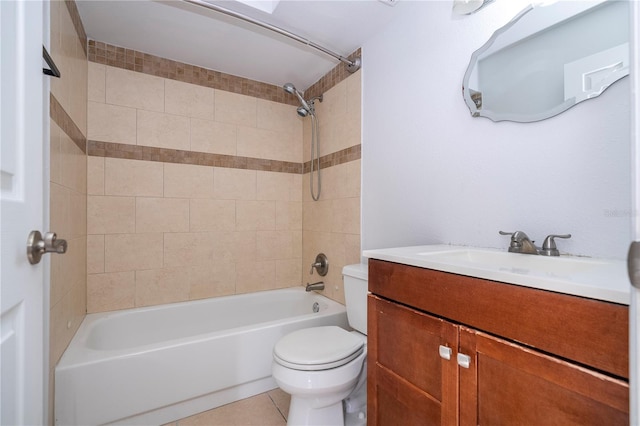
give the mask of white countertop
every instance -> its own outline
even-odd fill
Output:
[[[441,245],[418,246],[368,250],[363,251],[363,257],[381,260],[457,274],[513,284],[539,289],[628,305],[630,301],[630,283],[627,272],[626,261],[567,256],[551,257],[511,253],[505,250],[483,249],[463,246]],[[483,262],[484,257],[491,261]]]

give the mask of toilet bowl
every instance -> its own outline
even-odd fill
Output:
[[[287,421],[287,425],[320,425],[324,426],[357,425],[366,425],[366,359],[367,355],[366,332],[367,266],[358,264],[346,266],[343,270],[345,289],[345,298],[349,323],[355,330],[348,331],[336,326],[315,327],[300,330],[287,334],[276,343],[273,353],[272,374],[280,388],[292,396]]]

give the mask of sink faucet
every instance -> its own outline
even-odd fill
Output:
[[[547,236],[544,241],[542,248],[538,249],[525,233],[521,231],[510,232],[498,231],[502,235],[511,235],[511,242],[508,251],[514,253],[531,254],[535,255],[554,256],[559,256],[560,252],[558,250],[554,238],[570,238],[572,234],[565,234],[561,235],[553,234]]]
[[[539,250],[529,238],[525,232],[521,231],[510,232],[498,231],[502,235],[511,235],[511,239],[510,244],[508,251],[513,253],[517,253],[537,255],[539,254]]]

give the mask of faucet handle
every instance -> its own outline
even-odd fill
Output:
[[[540,251],[540,255],[553,256],[559,256],[559,252],[556,245],[554,238],[562,238],[566,239],[571,238],[571,234],[565,234],[559,235],[555,234],[551,234],[546,237],[543,243],[542,249]]]

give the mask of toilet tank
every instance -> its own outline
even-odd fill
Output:
[[[354,264],[345,266],[342,271],[344,284],[345,300],[349,325],[356,330],[366,335],[367,333],[367,305],[368,283],[368,264]]]

